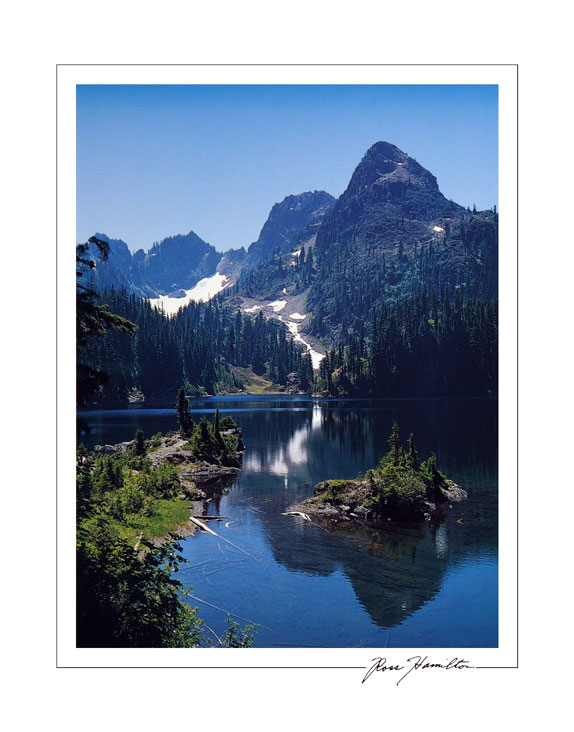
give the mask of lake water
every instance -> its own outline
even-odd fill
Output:
[[[484,399],[318,400],[299,396],[243,396],[211,398],[192,402],[193,415],[230,414],[241,427],[246,448],[241,474],[206,505],[206,513],[229,517],[209,524],[221,538],[202,533],[182,541],[183,554],[190,564],[178,573],[178,578],[191,589],[202,618],[220,635],[225,629],[225,610],[241,623],[259,623],[255,647],[422,647],[435,648],[494,647],[498,646],[497,401]],[[383,531],[345,526],[332,533],[282,512],[311,493],[316,482],[331,478],[351,478],[375,465],[387,449],[386,440],[395,419],[405,440],[413,432],[421,459],[436,451],[439,468],[468,492],[468,500],[454,505],[441,525],[390,526]],[[139,426],[147,436],[177,428],[172,404],[160,406],[134,405],[127,409],[88,411],[82,413],[93,433],[82,441],[88,446],[131,439]]]

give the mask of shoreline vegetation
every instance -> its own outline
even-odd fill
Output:
[[[218,409],[211,423],[203,417],[197,425],[193,420],[185,392],[180,388],[176,409],[180,430],[166,435],[157,434],[146,440],[142,430],[137,431],[134,440],[114,445],[97,446],[91,453],[81,444],[77,450],[77,647],[196,647],[203,646],[246,647],[253,644],[255,627],[241,627],[227,614],[227,631],[220,637],[199,618],[198,608],[190,606],[184,587],[174,576],[183,562],[179,540],[199,530],[214,534],[204,521],[219,518],[205,516],[209,503],[219,498],[227,482],[239,472],[245,447],[239,428],[229,415],[220,420]]]
[[[394,423],[391,434],[388,439],[389,451],[379,462],[377,466],[354,479],[322,481],[315,486],[313,495],[290,509],[290,513],[301,516],[308,521],[312,516],[327,526],[344,522],[358,523],[376,526],[388,522],[440,521],[444,514],[444,509],[452,503],[467,499],[467,492],[438,470],[436,456],[433,452],[425,462],[420,461],[415,445],[414,436],[410,435],[406,449],[400,442],[398,424]]]

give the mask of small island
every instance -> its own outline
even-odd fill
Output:
[[[409,522],[439,518],[445,506],[466,499],[468,493],[438,470],[434,452],[425,462],[420,462],[412,433],[409,438],[406,451],[400,443],[398,424],[394,423],[388,442],[390,449],[375,468],[355,479],[322,481],[315,486],[313,495],[296,506],[291,508],[291,512],[316,517],[326,524],[347,521],[375,525],[386,521]]]

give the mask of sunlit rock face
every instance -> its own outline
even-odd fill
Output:
[[[260,233],[258,240],[250,245],[248,249],[245,267],[249,269],[270,258],[275,250],[284,253],[289,252],[292,244],[303,229],[317,227],[327,212],[335,203],[335,199],[329,194],[324,191],[311,191],[300,194],[287,196],[283,201],[274,205]]]

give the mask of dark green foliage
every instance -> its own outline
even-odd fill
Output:
[[[306,254],[303,246],[300,256],[295,258],[289,253],[285,254],[277,250],[266,261],[259,263],[255,269],[247,269],[242,272],[235,288],[226,294],[238,294],[249,297],[258,297],[273,298],[281,295],[285,287],[290,294],[297,294],[306,290],[312,282],[316,273],[315,260],[311,249]],[[304,241],[307,233],[305,229],[297,239]]]
[[[138,428],[135,435],[134,452],[136,456],[145,456],[146,452],[144,433],[142,429]]]
[[[276,321],[265,320],[261,314],[253,319],[224,307],[218,297],[207,303],[191,303],[171,317],[166,317],[145,301],[123,291],[108,290],[101,294],[102,301],[108,303],[111,310],[136,324],[137,329],[132,340],[117,332],[108,332],[83,344],[78,353],[86,367],[109,374],[108,382],[99,389],[100,398],[124,400],[134,386],[148,398],[164,398],[175,394],[182,383],[186,385],[186,394],[194,396],[241,390],[243,384],[233,372],[233,366],[252,368],[262,374],[271,369],[271,363],[282,376],[299,370],[302,350],[294,344],[285,327]],[[96,400],[97,392],[92,392],[92,401]]]
[[[165,463],[151,467],[145,472],[139,474],[137,478],[137,482],[148,496],[167,499],[176,497],[181,489],[180,483],[177,470],[174,466]]]
[[[78,450],[77,609],[77,647],[193,647],[213,644],[203,637],[202,622],[193,608],[186,603],[184,588],[174,576],[183,560],[175,536],[159,548],[144,540],[138,540],[136,547],[122,536],[122,531],[129,528],[141,531],[145,517],[153,516],[158,499],[171,499],[179,494],[180,484],[176,468],[165,463],[152,468],[146,459],[119,453],[102,456],[82,450]],[[244,647],[254,643],[251,627],[241,630],[232,622],[219,645],[231,647]],[[131,468],[135,459],[139,460],[136,471]]]
[[[381,509],[391,503],[397,508],[403,496],[421,493],[431,500],[442,500],[438,489],[445,484],[446,476],[436,468],[436,456],[433,452],[425,462],[420,463],[415,445],[414,437],[411,433],[408,442],[408,453],[400,443],[399,425],[395,422],[387,441],[390,449],[381,459],[376,469],[367,472],[366,479],[370,481],[373,486],[373,495],[372,504]]]
[[[157,548],[142,542],[138,551],[120,535],[120,526],[138,526],[139,518],[153,514],[155,500],[153,495],[173,477],[168,466],[161,466],[150,473],[143,471],[133,474],[129,468],[130,458],[126,453],[100,456],[88,455],[88,464],[78,472],[78,489],[81,499],[78,503],[77,557],[77,646],[82,647],[125,647],[196,646],[199,642],[201,623],[194,612],[181,602],[181,584],[172,577],[182,559],[178,556],[179,546],[170,544]]]
[[[390,451],[387,457],[390,457],[390,460],[393,466],[397,466],[399,463],[399,429],[398,424],[394,422],[391,433],[387,441],[390,447]]]
[[[88,401],[98,394],[108,382],[109,378],[107,371],[83,358],[86,348],[91,341],[97,340],[110,331],[114,331],[132,336],[135,330],[134,323],[109,310],[108,305],[97,303],[99,295],[80,281],[84,275],[95,267],[95,263],[90,254],[90,248],[95,248],[101,260],[105,261],[109,253],[109,244],[92,236],[89,241],[76,247],[76,336],[77,358],[76,378],[77,382],[77,406],[80,408],[86,405]],[[87,430],[86,424],[78,419],[78,432]]]
[[[216,409],[213,426],[213,431],[215,439],[221,451],[225,450],[225,446],[220,430],[219,410],[217,407]]]
[[[451,396],[496,394],[498,386],[498,356],[497,301],[464,300],[459,296],[449,300],[446,294],[441,298],[423,294],[409,301],[383,306],[372,313],[369,344],[363,336],[358,337],[352,330],[345,348],[332,349],[321,364],[315,390],[335,395],[362,394],[367,393],[377,396]]]
[[[217,463],[222,452],[222,448],[213,435],[213,426],[203,416],[197,427],[194,431],[190,441],[191,449],[196,458],[211,463]]]
[[[412,433],[409,437],[408,443],[409,447],[409,455],[408,453],[409,461],[409,466],[415,471],[419,470],[420,466],[418,455],[415,445],[414,437]]]
[[[220,420],[219,425],[220,429],[224,431],[228,430],[237,429],[237,424],[230,415],[226,415]]]
[[[239,467],[240,461],[238,453],[245,449],[241,436],[241,432],[232,418],[227,416],[220,420],[217,408],[212,423],[203,417],[195,427],[189,440],[188,447],[196,459],[216,465]]]
[[[439,509],[439,505],[452,501],[462,500],[467,494],[436,469],[436,457],[434,453],[425,463],[419,464],[413,435],[409,440],[409,448],[407,453],[400,441],[398,424],[394,423],[388,440],[389,450],[380,460],[376,468],[368,470],[364,476],[360,474],[356,480],[330,480],[317,484],[313,496],[300,504],[300,510],[321,516],[329,521],[338,521],[342,515],[347,520],[380,522],[384,520],[415,521],[427,518]]]
[[[176,417],[182,433],[185,437],[190,437],[193,431],[194,423],[191,414],[189,402],[186,396],[184,387],[182,386],[179,390],[177,396],[177,402],[175,407]]]
[[[182,560],[178,553],[180,545],[170,544],[157,548],[147,545],[143,556],[118,535],[113,525],[103,516],[99,516],[90,533],[80,530],[78,534],[77,578],[77,647],[193,647],[199,645],[201,634],[201,620],[181,600],[182,584],[172,576]]]
[[[254,633],[254,626],[249,625],[241,629],[238,623],[234,621],[228,615],[227,620],[227,628],[223,640],[223,644],[225,647],[236,648],[243,648],[252,646],[255,640]]]

